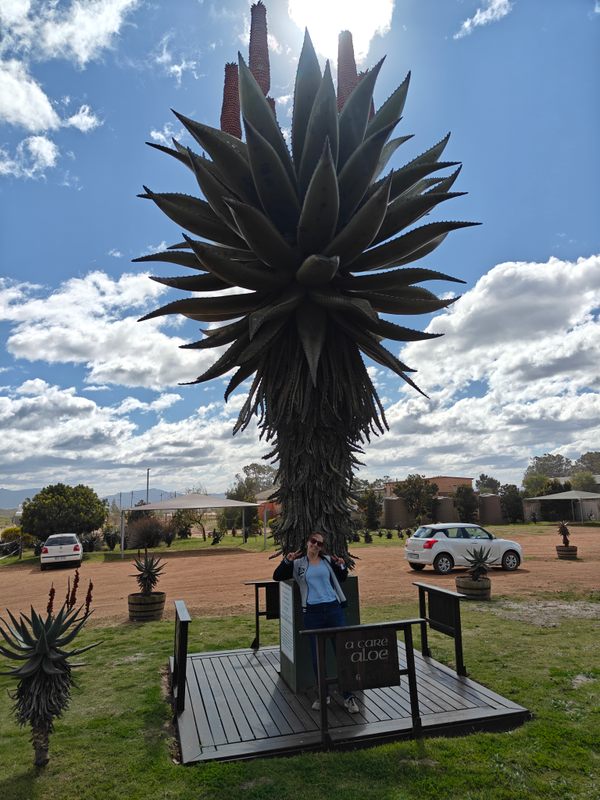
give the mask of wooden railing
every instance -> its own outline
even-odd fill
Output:
[[[191,618],[183,599],[174,601],[176,615],[175,620],[174,651],[172,678],[172,691],[174,708],[176,715],[181,714],[185,706],[186,676],[188,633],[188,629]]]
[[[260,617],[264,617],[267,619],[279,619],[280,614],[279,599],[279,582],[272,580],[257,580],[245,582],[245,585],[254,586],[255,592],[255,637],[250,646],[253,649],[259,649],[260,645]],[[260,603],[260,590],[264,589],[265,608],[261,610]]]
[[[379,686],[399,685],[401,676],[406,675],[408,680],[413,735],[418,736],[421,730],[421,721],[419,707],[412,632],[412,625],[424,623],[421,618],[320,629],[310,629],[301,631],[301,635],[315,636],[317,652],[317,678],[320,706],[320,727],[323,746],[332,744],[328,729],[327,702],[327,685],[337,682],[341,691],[360,687],[361,679],[365,688],[375,688]],[[377,643],[381,641],[382,631],[402,631],[405,645],[406,669],[399,668],[396,634],[392,638],[391,647],[386,647],[386,659],[389,655],[389,668],[377,673],[375,669],[371,670],[370,658],[361,649],[361,644],[370,644],[372,652],[376,652]],[[338,675],[334,677],[326,677],[326,640],[331,639],[335,648],[338,667]],[[344,661],[353,661],[352,656],[347,654],[348,645],[354,639],[353,632],[360,635],[354,643],[358,645],[356,649],[352,646],[351,652],[362,652],[362,668],[356,663],[344,664]],[[349,672],[363,673],[352,676],[360,683],[344,683],[343,673],[349,678]]]
[[[419,591],[419,614],[423,621],[420,627],[422,656],[431,657],[428,639],[428,626],[433,630],[440,632],[453,638],[455,646],[456,673],[464,677],[468,675],[463,658],[461,617],[460,612],[460,601],[465,595],[425,583],[414,582],[413,585],[417,586]]]

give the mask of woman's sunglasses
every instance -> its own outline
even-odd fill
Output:
[[[316,539],[314,538],[310,538],[309,541],[312,544],[317,546],[321,548],[324,546],[324,542]]]

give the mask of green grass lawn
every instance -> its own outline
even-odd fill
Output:
[[[50,739],[50,764],[39,773],[32,766],[32,752],[27,730],[18,728],[10,713],[11,702],[6,691],[14,685],[10,678],[0,677],[0,797],[6,800],[156,800],[292,798],[315,800],[339,795],[346,800],[373,798],[384,800],[597,800],[600,781],[600,640],[597,620],[559,617],[553,626],[544,627],[504,617],[501,601],[469,605],[463,611],[465,660],[472,678],[534,711],[534,720],[509,733],[402,742],[351,752],[335,752],[225,764],[216,763],[184,767],[175,763],[170,713],[164,694],[165,668],[172,647],[173,625],[169,622],[88,627],[77,643],[104,642],[82,657],[88,665],[77,671],[79,687],[74,690],[72,704]],[[253,617],[194,619],[190,632],[190,650],[198,651],[247,646],[253,637]],[[414,604],[362,609],[364,622],[414,616],[415,608]],[[452,663],[452,640],[432,633],[434,657]],[[277,642],[277,623],[268,621],[262,627],[264,644]]]

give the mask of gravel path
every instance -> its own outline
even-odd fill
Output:
[[[270,578],[278,561],[268,559],[268,553],[226,552],[211,549],[195,556],[167,556],[165,573],[158,587],[167,593],[167,615],[172,617],[171,600],[184,599],[192,615],[214,616],[252,613],[254,608],[254,589],[243,585],[244,581]],[[571,527],[572,543],[579,547],[579,561],[557,561],[554,547],[560,541],[556,533],[540,534],[523,534],[513,537],[523,545],[526,560],[518,571],[509,573],[496,569],[492,571],[492,597],[523,598],[540,593],[579,592],[600,591],[600,530]],[[387,604],[405,600],[416,600],[416,591],[411,582],[418,580],[454,589],[454,578],[460,569],[447,576],[438,576],[429,568],[419,573],[412,571],[405,562],[403,548],[380,547],[374,543],[371,547],[359,549],[356,573],[360,579],[361,605]],[[131,560],[129,555],[123,562],[85,562],[80,570],[81,584],[79,599],[83,601],[90,578],[94,584],[94,619],[98,622],[124,622],[127,618],[127,594],[135,590]],[[0,567],[0,609],[25,610],[32,604],[41,611],[46,605],[50,583],[54,582],[58,600],[62,600],[72,569],[60,568],[41,572],[37,566]]]

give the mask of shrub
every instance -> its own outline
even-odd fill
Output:
[[[81,541],[83,552],[91,552],[98,551],[102,549],[102,538],[100,534],[96,533],[89,533],[81,536]]]
[[[386,534],[386,538],[389,540],[390,539],[392,539],[393,535],[391,531],[388,530]]]
[[[167,547],[170,547],[172,543],[176,537],[176,533],[171,526],[167,526],[163,535],[163,539]]]
[[[127,525],[127,544],[130,549],[139,549],[152,548],[158,546],[163,539],[166,531],[166,526],[161,520],[155,517],[141,517]]]
[[[364,534],[364,542],[367,543],[372,543],[373,539],[373,538],[370,532],[369,531],[365,531]]]
[[[12,542],[20,539],[22,535],[22,530],[20,526],[15,525],[4,529],[0,536],[0,540],[3,542]]]
[[[113,551],[120,540],[120,535],[117,531],[111,530],[106,530],[103,535],[104,542],[110,551]]]

